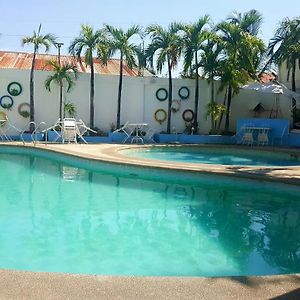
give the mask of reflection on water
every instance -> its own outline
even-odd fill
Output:
[[[273,191],[272,186],[262,189],[260,185],[252,183],[241,187],[237,184],[230,186],[220,179],[216,179],[209,183],[200,181],[195,184],[171,184],[164,178],[160,182],[117,175],[109,175],[60,164],[56,162],[39,158],[11,155],[1,155],[1,169],[7,171],[0,174],[0,225],[2,229],[0,233],[0,267],[41,271],[57,271],[79,273],[112,274],[207,276],[267,274],[300,272],[300,204],[299,191]]]

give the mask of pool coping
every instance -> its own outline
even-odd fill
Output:
[[[0,270],[0,298],[19,299],[54,299],[86,299],[113,298],[132,299],[136,298],[151,299],[155,298],[164,299],[192,299],[196,298],[207,299],[267,299],[279,297],[290,297],[287,299],[294,299],[300,296],[300,274],[264,276],[218,277],[157,277],[123,276],[82,275],[70,274]],[[220,175],[243,177],[296,184],[300,183],[300,167],[269,167],[265,168],[245,167],[237,171],[230,168],[211,165],[207,168],[202,164],[196,167],[185,163],[179,164],[155,162],[149,160],[133,159],[120,154],[120,150],[141,148],[141,145],[125,145],[113,144],[97,145],[71,144],[67,145],[55,144],[39,144],[35,146],[26,143],[25,147],[56,152],[82,158],[114,163],[146,167],[159,168],[178,171],[187,171],[203,173],[212,173]],[[284,152],[289,151],[300,153],[299,149],[281,149],[265,148],[265,150]],[[0,145],[24,147],[22,143],[0,143]]]
[[[130,157],[122,154],[122,150],[127,150],[154,147],[188,147],[223,148],[248,150],[250,149],[262,151],[269,151],[279,153],[286,153],[293,155],[300,156],[300,149],[264,147],[256,147],[223,145],[172,145],[168,144],[150,145],[135,145],[113,144],[47,144],[47,145],[40,143],[35,146],[31,143],[25,144],[25,146],[19,142],[11,142],[9,143],[0,143],[0,145],[23,147],[29,147],[33,149],[45,150],[63,154],[84,159],[95,160],[101,162],[107,162],[120,165],[121,164],[143,168],[149,168],[160,169],[179,172],[190,172],[194,174],[211,174],[223,176],[230,176],[240,178],[244,178],[284,183],[296,185],[300,185],[300,166],[278,166],[274,167],[264,166],[245,166],[225,165],[199,164],[185,163],[137,158]]]

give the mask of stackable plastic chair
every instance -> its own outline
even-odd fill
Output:
[[[126,135],[122,142],[125,143],[127,142],[132,135],[132,134],[134,130],[133,128],[128,126],[129,122],[127,121],[123,126],[118,129],[112,132],[115,133],[120,132],[125,134]]]
[[[78,138],[82,140],[84,143],[88,144],[88,143],[84,137],[83,136],[85,133],[89,131],[94,133],[96,134],[97,132],[96,131],[92,129],[87,126],[86,125],[83,121],[82,119],[78,119],[80,120],[76,122],[77,132]]]
[[[77,131],[76,120],[73,118],[66,118],[63,120],[62,129],[62,141],[63,143],[67,142],[70,143],[72,142],[77,143]]]
[[[253,131],[252,129],[245,127],[245,129],[243,133],[241,143],[244,144],[249,145],[253,145],[254,142]]]
[[[268,130],[266,129],[262,129],[258,132],[257,139],[257,144],[260,145],[265,146],[263,145],[268,145],[269,143]]]
[[[152,127],[149,127],[147,131],[146,132],[145,136],[143,138],[145,142],[154,143],[156,143],[153,138],[156,132],[155,131]]]

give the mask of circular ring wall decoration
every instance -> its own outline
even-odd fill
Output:
[[[182,114],[182,117],[185,122],[192,122],[194,118],[194,112],[190,109],[185,110]]]
[[[8,93],[12,96],[17,96],[21,94],[22,92],[22,87],[20,83],[16,82],[11,82],[7,87],[7,89]]]
[[[9,109],[8,110],[13,106],[14,102],[12,97],[8,95],[5,95],[1,97],[0,100],[0,106],[5,109]]]
[[[156,92],[156,98],[160,101],[165,101],[168,97],[168,91],[164,88],[159,88]]]
[[[178,92],[178,96],[183,100],[184,100],[188,99],[190,95],[190,91],[188,87],[184,86],[180,88]]]
[[[25,102],[20,104],[19,104],[18,108],[18,112],[22,117],[27,118],[29,117],[30,113],[30,104]],[[23,109],[26,108],[28,109]]]
[[[167,112],[163,109],[157,109],[154,114],[154,116],[155,120],[161,124],[167,119]]]

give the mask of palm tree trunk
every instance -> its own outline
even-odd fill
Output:
[[[62,82],[60,82],[59,97],[59,103],[60,107],[59,110],[59,116],[60,120],[63,120],[64,116],[63,109],[63,86]]]
[[[197,50],[195,53],[195,58],[196,72],[196,76],[195,93],[195,100],[194,117],[194,125],[193,125],[195,133],[198,133],[198,115],[199,97],[199,78],[198,67]]]
[[[229,125],[230,111],[232,96],[232,88],[230,84],[228,88],[227,101],[226,117],[225,122],[225,133],[228,133],[229,131]]]
[[[223,119],[224,113],[222,112],[218,122],[217,132],[221,131],[220,130]],[[228,88],[226,88],[224,97],[223,101],[223,105],[225,106],[228,92]]]
[[[121,52],[120,62],[119,79],[118,96],[118,100],[117,117],[117,128],[121,127],[120,126],[121,107],[121,99],[122,89],[123,71],[123,55]]]
[[[211,104],[213,105],[215,103],[214,98],[214,77],[212,73],[211,80]],[[216,123],[215,123],[213,110],[212,109],[211,116],[211,128],[212,128],[211,130],[214,135],[216,132]]]
[[[35,46],[33,56],[31,69],[30,74],[30,122],[34,122],[35,120],[35,115],[34,98],[34,73],[35,65],[36,53],[37,51]],[[35,128],[34,123],[30,124],[30,129],[29,127],[30,132],[33,132]]]
[[[292,70],[292,91],[296,92],[296,60],[293,61]]]
[[[167,126],[167,133],[170,134],[171,130],[171,115],[172,97],[172,78],[171,65],[169,57],[168,59],[168,72],[169,76],[168,81],[169,85],[168,102],[168,109]]]
[[[93,57],[92,59],[91,64],[90,68],[91,67],[90,85],[90,127],[93,128],[94,128],[94,70]]]
[[[293,61],[292,70],[292,91],[296,92],[296,60]],[[295,117],[296,112],[296,108],[297,102],[296,104],[296,99],[292,98],[292,109],[293,123],[297,122],[296,121],[295,119],[296,115]]]

